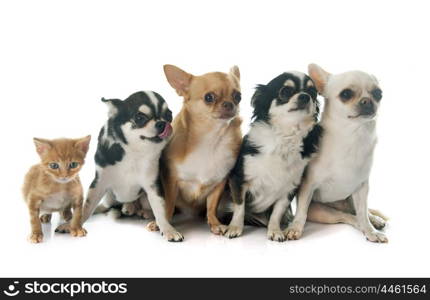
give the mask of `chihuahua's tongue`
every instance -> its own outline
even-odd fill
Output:
[[[172,132],[172,128],[170,124],[171,123],[166,123],[165,127],[162,133],[161,133],[157,136],[162,139],[166,138],[166,137],[170,136],[171,132]]]

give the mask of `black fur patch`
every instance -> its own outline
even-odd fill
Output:
[[[318,150],[318,148],[322,134],[323,134],[323,129],[320,125],[316,124],[313,128],[307,135],[307,136],[303,138],[303,148],[301,152],[302,159],[303,158],[308,158],[314,153]]]
[[[97,170],[95,173],[95,176],[90,186],[91,189],[92,187],[92,189],[96,187],[99,177]]]
[[[243,199],[242,198],[242,188],[244,181],[244,159],[246,155],[258,155],[259,151],[257,146],[251,144],[248,139],[247,134],[243,139],[242,145],[239,153],[238,158],[233,169],[231,170],[229,178],[229,182],[232,194],[233,201],[241,205]]]
[[[105,167],[109,165],[113,165],[118,162],[121,161],[125,154],[125,152],[121,145],[119,143],[115,143],[111,145],[106,141],[101,141],[103,142],[99,142],[97,148],[95,156],[95,160],[96,164],[102,167]]]

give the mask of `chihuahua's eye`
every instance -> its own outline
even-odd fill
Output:
[[[78,162],[72,162],[69,164],[69,168],[72,169],[76,168],[80,165],[79,164]]]
[[[241,93],[239,92],[234,92],[233,95],[233,100],[238,103],[241,101]]]
[[[317,91],[315,87],[309,87],[306,91],[314,100],[317,96]]]
[[[284,86],[280,91],[279,93],[281,98],[287,99],[291,97],[294,94],[295,90],[293,87],[289,86]]]
[[[347,101],[354,97],[354,92],[350,89],[345,89],[340,93],[339,97],[340,95],[340,97],[343,101]]]
[[[374,89],[371,93],[373,97],[376,101],[380,101],[382,98],[382,90],[378,88],[377,88],[375,89]]]
[[[206,94],[205,94],[204,98],[205,102],[209,103],[213,103],[215,100],[215,95],[212,93],[208,93]]]
[[[141,112],[137,112],[139,113],[136,113],[134,117],[134,122],[135,120],[136,125],[142,126],[143,125],[148,121],[148,117],[143,113]]]
[[[169,109],[165,111],[164,116],[163,118],[170,123],[172,120],[172,113]]]
[[[59,169],[59,164],[57,163],[50,163],[49,166],[49,168],[53,169],[56,170],[54,169]]]

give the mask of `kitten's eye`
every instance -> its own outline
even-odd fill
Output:
[[[350,89],[345,89],[339,94],[340,98],[344,101],[347,101],[354,97],[354,92]]]
[[[205,93],[204,99],[206,103],[213,103],[215,100],[215,95],[212,93],[207,93],[206,95]]]
[[[241,93],[239,92],[234,92],[233,95],[233,100],[238,103],[241,101]]]
[[[53,169],[56,170],[54,169],[59,169],[59,164],[57,163],[50,163],[49,166],[49,168]]]
[[[288,99],[294,94],[295,90],[293,87],[289,86],[284,86],[280,91],[279,93],[281,98],[286,99]]]
[[[137,112],[139,113],[136,113],[134,117],[134,122],[135,120],[136,125],[143,125],[148,121],[148,117],[143,113],[141,112]]]
[[[382,90],[378,88],[377,88],[375,89],[374,89],[371,93],[373,97],[376,101],[380,101],[382,98]]]
[[[79,164],[78,162],[72,162],[69,164],[69,168],[72,169],[76,168],[80,165]]]

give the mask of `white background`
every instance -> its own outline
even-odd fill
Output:
[[[429,145],[428,120],[430,107],[429,90],[429,23],[427,1],[185,1],[14,1],[0,2],[0,41],[1,159],[0,276],[320,276],[430,276],[428,220],[430,205],[428,193],[429,179]],[[95,217],[86,224],[89,235],[80,239],[52,233],[59,219],[54,218],[52,227],[44,225],[45,243],[37,245],[28,243],[29,219],[20,191],[25,171],[38,160],[32,141],[33,136],[48,138],[93,135],[90,152],[81,176],[86,190],[94,173],[93,157],[97,134],[108,113],[99,98],[124,98],[135,91],[151,89],[163,95],[175,114],[182,102],[165,80],[161,65],[171,63],[197,75],[211,71],[226,71],[234,64],[240,66],[243,97],[241,108],[245,132],[250,118],[250,98],[257,83],[265,83],[282,72],[289,70],[305,71],[312,61],[335,73],[355,69],[367,71],[379,78],[384,92],[378,127],[379,139],[371,181],[370,206],[379,209],[391,218],[387,233],[390,240],[386,245],[368,243],[361,233],[347,225],[307,225],[304,237],[299,241],[279,243],[266,240],[265,229],[247,229],[242,237],[234,240],[212,235],[202,221],[177,221],[176,226],[187,237],[183,243],[167,243],[156,233],[146,232],[144,220],[116,221],[106,216]]]

